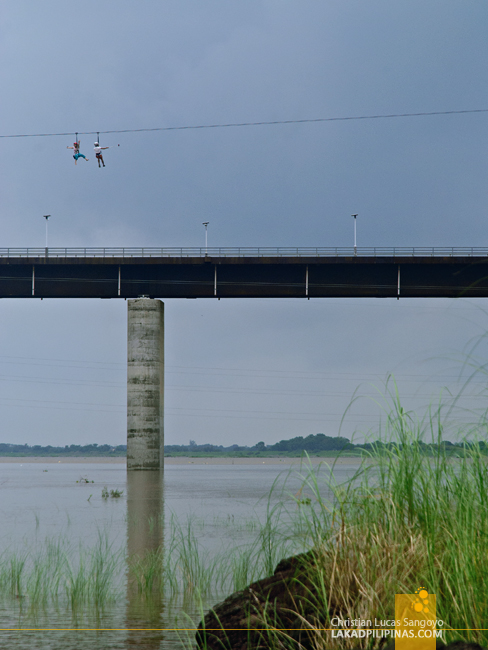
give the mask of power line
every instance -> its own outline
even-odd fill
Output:
[[[173,417],[192,417],[218,419],[261,420],[309,422],[316,422],[321,423],[326,422],[339,423],[344,414],[328,413],[324,414],[311,412],[302,413],[298,412],[280,412],[252,410],[222,409],[203,409],[170,407],[166,409],[167,413]],[[0,406],[5,407],[11,407],[48,410],[77,411],[99,413],[124,414],[126,409],[122,405],[108,404],[106,408],[88,408],[82,403],[77,403],[58,401],[30,400],[0,398]],[[347,422],[351,424],[359,424],[378,423],[378,418],[373,414],[365,414],[355,413],[347,417]],[[451,422],[466,423],[462,418],[452,418]],[[66,406],[51,406],[51,404],[66,404]],[[2,405],[1,400],[7,402]],[[83,407],[72,406],[78,404]],[[106,406],[102,404],[97,405],[93,406]],[[118,410],[107,410],[110,408]],[[240,416],[239,413],[246,413]]]
[[[487,113],[488,109],[467,109],[465,110],[437,111],[394,114],[349,116],[287,120],[262,121],[252,122],[211,124],[203,125],[189,125],[166,127],[161,127],[130,129],[109,130],[101,131],[46,133],[0,135],[0,138],[54,137],[62,136],[85,135],[114,134],[171,131],[246,127],[280,125],[297,124],[304,124],[341,121],[351,121],[415,117]]]
[[[338,372],[287,370],[233,368],[215,367],[165,365],[165,374],[178,375],[190,375],[208,377],[237,377],[255,380],[263,379],[294,380],[351,381],[357,383],[376,381],[384,382],[390,373]],[[121,368],[126,368],[126,362],[108,362],[86,361],[67,359],[54,359],[57,363],[36,363],[40,361],[50,361],[50,358],[0,355],[0,368],[2,364],[64,368],[70,370],[75,368],[87,370],[117,371]],[[423,383],[445,384],[449,380],[455,384],[464,382],[467,378],[456,374],[433,374],[391,373],[391,379],[405,383],[413,383],[419,380]],[[11,375],[0,375],[0,379],[24,380],[35,379],[43,383],[65,383],[64,378],[59,380],[25,376]],[[105,382],[86,380],[72,380],[66,383],[91,383],[108,386],[125,385],[122,381]],[[180,390],[202,388],[209,390],[205,387],[179,385],[166,387]],[[483,374],[478,382],[471,382],[486,385],[485,377]],[[21,361],[10,361],[5,359],[21,359]],[[214,388],[213,390],[232,390],[227,388],[223,389]],[[299,394],[315,394],[308,391]],[[92,364],[98,364],[98,367],[91,367]],[[90,365],[78,365],[79,363],[90,364]],[[239,391],[248,390],[240,388]],[[115,368],[109,366],[120,366]]]

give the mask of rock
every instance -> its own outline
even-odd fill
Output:
[[[200,624],[196,636],[197,646],[211,650],[265,650],[275,646],[272,639],[288,637],[288,645],[305,650],[313,650],[315,646],[312,640],[315,632],[309,633],[303,623],[303,619],[310,621],[314,619],[315,610],[310,599],[310,583],[307,574],[313,564],[313,555],[309,552],[280,561],[273,575],[250,585],[242,591],[234,593],[208,613]],[[286,629],[286,632],[273,632],[269,627]]]

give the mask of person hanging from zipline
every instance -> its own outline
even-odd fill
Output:
[[[99,168],[101,167],[101,163],[105,168],[103,157],[101,151],[107,149],[111,147],[100,147],[99,143],[98,141],[94,143],[94,149]]]
[[[80,142],[77,138],[76,141],[73,145],[74,146],[67,146],[68,149],[73,149],[74,153],[73,157],[75,161],[75,165],[77,164],[77,160],[81,157],[88,161],[88,158],[80,152]]]

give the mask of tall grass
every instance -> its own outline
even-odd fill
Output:
[[[46,539],[43,543],[30,550],[12,551],[8,549],[0,556],[0,596],[15,600],[24,613],[46,607],[50,604],[63,602],[74,612],[84,607],[93,608],[102,608],[116,598],[121,582],[121,566],[124,559],[124,551],[114,549],[104,534],[100,533],[96,544],[89,548],[73,546],[66,538]]]
[[[254,519],[234,523],[236,536],[252,531],[253,541],[236,545],[233,538],[212,552],[201,543],[201,535],[206,525],[215,526],[190,516],[181,523],[174,514],[170,519],[164,545],[139,555],[128,557],[125,549],[115,547],[109,543],[108,536],[101,533],[93,546],[87,547],[71,543],[67,537],[48,538],[32,547],[22,546],[21,550],[7,549],[0,555],[0,598],[15,605],[24,616],[54,605],[62,607],[77,615],[83,610],[97,610],[126,597],[126,582],[130,582],[134,588],[130,593],[137,593],[147,601],[163,597],[167,600],[179,600],[194,609],[199,603],[227,595],[268,574],[283,555],[292,552],[295,547],[278,535],[277,528],[282,524],[277,512],[270,509],[264,522]]]
[[[323,487],[312,468],[302,479],[312,497],[314,507],[298,510],[298,516],[307,544],[312,550],[293,588],[297,594],[294,613],[314,649],[325,650],[332,647],[371,647],[371,640],[345,639],[335,642],[321,629],[331,627],[331,618],[393,619],[395,593],[412,593],[421,586],[437,597],[437,618],[443,620],[448,640],[463,638],[487,645],[488,593],[488,459],[480,445],[475,442],[464,449],[460,458],[453,458],[441,443],[444,426],[441,409],[431,410],[426,417],[419,418],[403,409],[398,395],[394,392],[382,442],[396,441],[395,445],[378,445],[364,458],[355,476],[341,486],[329,480],[327,486],[334,498],[325,502]],[[275,629],[286,626],[287,617],[279,621],[273,608],[257,607],[253,614],[261,626],[268,627],[268,642],[277,647],[298,647],[288,632]],[[476,432],[486,431],[486,423],[481,422]],[[469,436],[476,430],[470,425]],[[432,444],[429,450],[425,445],[426,441]]]

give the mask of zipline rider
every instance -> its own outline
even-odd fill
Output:
[[[101,167],[101,163],[105,168],[103,157],[101,151],[107,149],[111,147],[101,147],[99,146],[99,142],[98,141],[94,143],[94,149],[99,168]]]

